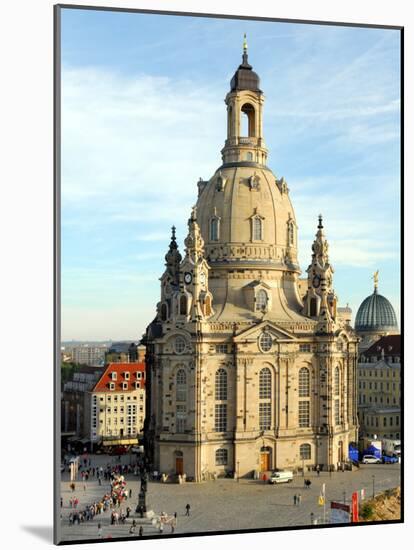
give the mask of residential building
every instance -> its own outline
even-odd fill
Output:
[[[144,363],[131,363],[109,363],[106,367],[103,374],[89,394],[90,404],[90,415],[88,421],[88,429],[92,443],[100,443],[104,445],[127,444],[137,443],[137,438],[142,434],[145,415],[145,389],[146,375]]]
[[[61,408],[61,429],[63,434],[70,434],[75,438],[79,439],[85,436],[85,415],[89,417],[88,407],[87,394],[94,386],[102,374],[104,367],[80,366],[73,374],[71,379],[64,384],[62,393]]]
[[[70,354],[72,362],[83,365],[98,366],[103,366],[105,358],[105,354],[107,350],[107,344],[93,344],[85,343],[72,346],[66,346],[64,351],[65,351],[66,360],[69,353]]]
[[[401,335],[388,335],[381,338],[360,354],[358,366],[358,410],[360,425],[360,436],[374,436],[400,439],[401,429]]]

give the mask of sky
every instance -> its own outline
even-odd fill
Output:
[[[220,152],[226,137],[226,110],[224,102],[231,78],[241,61],[243,34],[247,34],[250,64],[260,77],[265,96],[264,135],[269,152],[268,163],[274,174],[287,180],[298,226],[299,259],[303,275],[309,266],[318,213],[322,213],[334,271],[334,285],[341,306],[350,305],[354,315],[363,299],[373,292],[372,273],[379,269],[379,292],[389,299],[400,317],[400,38],[397,30],[296,24],[279,22],[159,15],[71,9],[62,9],[62,166],[61,170],[62,340],[100,340],[139,339],[154,316],[172,225],[176,226],[181,252],[191,208],[196,203],[198,178],[209,179],[222,162]]]

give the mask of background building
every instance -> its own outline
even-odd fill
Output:
[[[125,342],[113,342],[105,354],[105,364],[119,362],[125,363],[128,362],[144,362],[145,358],[145,347],[134,342],[127,341]]]
[[[85,429],[85,421],[89,416],[89,412],[87,406],[87,392],[91,391],[103,372],[103,367],[80,366],[73,374],[70,380],[63,384],[62,399],[61,404],[62,408],[61,419],[62,423],[61,428],[62,434],[70,434],[75,440],[86,436]]]
[[[357,312],[355,322],[355,330],[361,339],[359,346],[360,353],[367,349],[376,341],[383,336],[397,334],[399,334],[397,319],[394,309],[388,299],[378,293],[378,270],[374,275],[374,292],[362,302]]]
[[[382,337],[370,347],[361,353],[358,365],[358,406],[360,426],[360,436],[372,437],[376,435],[381,438],[400,439],[401,433],[401,335],[391,335]]]
[[[111,363],[107,365],[103,374],[92,390],[88,395],[90,406],[90,414],[88,420],[88,432],[92,443],[100,443],[104,445],[131,444],[137,443],[137,437],[142,433],[145,415],[145,363]]]
[[[108,348],[108,344],[81,343],[73,344],[66,343],[62,346],[61,351],[62,361],[76,363],[81,365],[98,366],[104,366],[105,354]]]
[[[267,150],[263,135],[263,97],[258,76],[249,64],[245,44],[242,62],[233,77],[225,100],[227,107],[227,136],[222,153],[222,164],[209,181],[198,181],[198,200],[189,220],[184,259],[179,253],[174,228],[161,283],[161,295],[156,317],[147,329],[148,405],[145,445],[154,468],[162,472],[182,474],[201,480],[212,474],[224,475],[227,470],[242,476],[279,467],[300,468],[318,465],[332,469],[348,458],[348,445],[358,439],[356,366],[357,360],[357,338],[352,328],[338,313],[338,299],[333,288],[333,268],[329,261],[328,244],[320,216],[302,296],[298,287],[297,226],[286,180],[275,176],[267,166]]]

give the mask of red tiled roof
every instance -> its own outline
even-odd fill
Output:
[[[387,336],[383,336],[366,350],[362,355],[369,356],[377,356],[381,355],[381,349],[384,349],[385,356],[394,355],[401,355],[401,335],[389,335]]]
[[[139,388],[145,388],[145,363],[109,363],[106,368],[103,374],[95,386],[92,392],[100,392],[119,391],[126,392],[136,390],[135,382],[139,382]],[[113,390],[110,390],[110,382],[114,382],[115,386]],[[123,389],[122,382],[127,382],[127,389]],[[116,373],[116,380],[112,380],[112,373]],[[129,380],[125,378],[125,373],[129,373]],[[141,379],[136,376],[137,372],[141,373]]]

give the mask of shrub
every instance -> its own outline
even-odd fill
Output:
[[[369,503],[364,503],[362,506],[360,514],[363,520],[368,520],[372,518],[374,511],[373,505]]]

